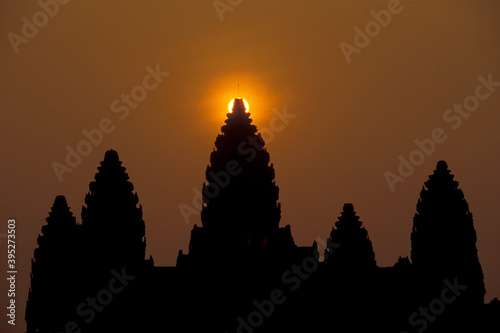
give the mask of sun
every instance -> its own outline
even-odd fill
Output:
[[[235,99],[232,99],[229,104],[228,107],[229,113],[232,113],[232,110]],[[249,111],[249,106],[248,102],[244,99],[243,100],[246,110],[245,111],[247,114]]]

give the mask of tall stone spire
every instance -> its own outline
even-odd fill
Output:
[[[134,188],[120,160],[116,151],[108,150],[105,154],[104,160],[98,168],[99,172],[95,176],[95,180],[89,184],[90,191],[85,198],[86,207],[82,207],[82,223],[85,234],[89,242],[91,260],[98,264],[103,265],[105,269],[109,269],[111,265],[118,268],[124,265],[137,265],[144,261],[145,251],[145,224],[142,218],[142,206],[137,207],[138,201],[137,193],[132,192]]]
[[[422,275],[435,277],[437,283],[442,287],[442,283],[445,278],[452,282],[458,277],[458,283],[467,286],[466,294],[471,302],[478,304],[483,304],[485,291],[481,266],[479,262],[476,245],[476,232],[473,225],[473,217],[463,193],[444,161],[439,161],[434,172],[425,183],[425,187],[423,187],[417,205],[417,212],[414,217],[411,238],[412,245],[411,254],[412,263]],[[461,300],[467,298],[467,296],[461,296]]]
[[[274,181],[275,172],[268,153],[264,146],[265,142],[257,131],[257,127],[251,124],[252,120],[245,106],[243,99],[235,99],[231,112],[227,114],[226,125],[221,127],[222,134],[218,135],[215,144],[215,148],[210,157],[210,163],[206,171],[206,182],[203,186],[203,192],[204,204],[201,216],[203,227],[221,234],[227,235],[237,242],[239,246],[252,246],[263,247],[267,244],[269,235],[272,231],[278,229],[280,218],[280,206],[278,202],[279,190]]]
[[[330,236],[330,243],[339,245],[338,249],[327,249],[325,252],[325,262],[334,265],[336,269],[352,270],[376,268],[375,256],[371,241],[366,230],[359,219],[354,210],[354,206],[350,203],[345,203],[340,217],[332,229]]]
[[[296,246],[292,237],[290,226],[279,227],[281,208],[278,202],[279,190],[274,180],[275,173],[263,140],[252,121],[244,100],[236,98],[221,130],[223,132],[217,136],[206,172],[206,181],[203,186],[203,205],[201,215],[202,227],[195,225],[192,230],[188,254],[179,253],[177,265],[184,281],[189,285],[188,296],[183,296],[181,308],[188,308],[194,305],[200,310],[196,321],[191,320],[190,315],[186,319],[190,327],[187,331],[238,331],[237,322],[233,320],[246,311],[253,300],[268,297],[270,292],[270,281],[281,281],[283,273],[293,265],[302,262],[303,258],[313,256],[313,247],[302,248]],[[217,309],[217,315],[211,310]]]
[[[42,227],[42,235],[39,235],[37,241],[39,246],[34,252],[34,258],[32,262],[31,287],[29,291],[26,309],[27,332],[54,332],[63,330],[67,320],[73,316],[77,300],[76,293],[72,291],[78,281],[77,265],[79,257],[78,253],[79,239],[77,232],[78,226],[64,196],[59,195],[55,199],[54,203],[46,220],[47,224]]]

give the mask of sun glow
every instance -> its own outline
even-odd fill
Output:
[[[229,113],[232,113],[232,109],[234,104],[235,99],[232,99],[229,104],[228,107]],[[243,98],[243,102],[244,104],[246,109],[245,112],[249,112],[249,106],[248,102],[244,99]]]
[[[251,114],[252,123],[258,126],[265,126],[269,127],[269,122],[274,115],[272,111],[275,107],[281,110],[284,104],[284,97],[282,94],[275,92],[276,87],[267,84],[273,80],[267,77],[267,74],[243,73],[234,74],[234,73],[224,75],[222,74],[206,84],[208,88],[204,92],[202,98],[193,100],[199,110],[204,110],[205,117],[202,121],[210,121],[213,130],[218,130],[227,118],[227,114],[233,114],[228,103],[234,99],[243,98],[247,101],[247,109],[251,106],[251,110],[246,110],[247,115]],[[237,91],[234,82],[240,82],[240,86],[245,87],[244,91]]]

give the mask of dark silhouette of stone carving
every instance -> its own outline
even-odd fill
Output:
[[[79,235],[79,227],[68,205],[65,197],[60,195],[56,197],[50,213],[46,220],[47,224],[42,227],[42,235],[39,235],[37,241],[39,246],[34,252],[34,259],[32,259],[31,287],[29,291],[26,312],[27,332],[36,332],[63,331],[67,321],[74,316],[74,312],[78,299],[78,285],[81,281],[79,278],[77,268],[78,262],[81,258],[78,253]]]
[[[443,281],[455,282],[464,287],[456,301],[449,305],[454,311],[463,313],[468,318],[480,307],[484,304],[484,297],[485,291],[481,266],[478,258],[476,244],[476,232],[473,225],[473,217],[463,193],[459,188],[445,161],[439,161],[434,172],[425,183],[425,187],[423,187],[417,205],[417,212],[414,217],[411,238],[412,244],[411,259],[420,282],[419,298],[423,303],[430,302],[444,288]],[[462,321],[461,328],[465,327]]]
[[[57,196],[39,240],[32,264],[31,286],[26,309],[27,332],[63,332],[71,320],[83,332],[155,332],[159,331],[206,332],[311,332],[327,330],[338,332],[382,331],[387,332],[456,332],[463,328],[476,332],[487,332],[489,328],[499,326],[500,307],[498,299],[485,306],[483,276],[477,253],[475,232],[471,213],[462,193],[444,161],[440,161],[420,194],[411,235],[411,260],[400,257],[392,267],[377,267],[371,241],[351,203],[345,205],[327,240],[324,261],[319,260],[318,242],[302,247],[295,244],[289,224],[280,228],[281,211],[278,186],[274,183],[275,172],[264,142],[245,107],[242,99],[236,99],[216,141],[206,172],[200,225],[192,228],[188,254],[179,251],[176,267],[155,267],[152,257],[145,261],[145,225],[137,196],[116,151],[107,151],[82,206],[82,225],[77,224],[63,196]],[[454,301],[444,304],[441,298],[445,287],[456,280],[467,288]],[[421,308],[440,305],[440,301],[447,308],[437,314],[429,311],[431,317],[422,317]],[[91,298],[103,303],[88,303]],[[124,274],[130,279],[116,278]],[[124,287],[117,289],[120,280]]]
[[[206,172],[207,182],[202,186],[203,204],[201,215],[202,227],[195,225],[192,231],[188,254],[179,253],[177,265],[192,287],[186,299],[196,298],[202,316],[200,322],[187,322],[191,331],[206,330],[209,322],[212,330],[227,330],[236,329],[236,318],[245,314],[245,310],[255,298],[268,297],[272,283],[279,283],[282,274],[288,267],[313,251],[312,247],[297,247],[291,235],[290,226],[279,228],[281,206],[278,201],[279,190],[274,181],[275,173],[263,140],[246,110],[242,99],[235,99],[232,112],[227,114],[226,125],[221,127],[222,134],[218,135]],[[205,310],[212,307],[219,308],[219,314],[215,319],[212,313]],[[212,287],[208,289],[199,284],[200,277]]]
[[[151,265],[145,259],[145,224],[142,218],[142,206],[138,204],[138,194],[133,192],[134,187],[129,178],[116,151],[108,149],[93,180],[89,185],[90,192],[85,196],[86,206],[82,206],[82,223],[84,258],[82,262],[82,275],[86,283],[83,289],[87,295],[95,297],[99,303],[99,293],[104,293],[111,296],[111,300],[104,299],[94,312],[95,318],[90,315],[81,316],[80,325],[84,332],[132,331],[142,328],[142,320],[137,316],[143,314],[144,307],[138,307],[137,303],[141,301],[141,282],[147,267]],[[123,274],[134,277],[134,281],[127,281],[125,285],[120,286],[117,293],[111,292],[110,281],[118,280]],[[91,309],[92,305],[83,308]]]
[[[144,260],[146,243],[144,239],[145,233],[145,226],[142,216],[142,206],[137,207],[139,197],[133,192],[133,184],[128,181],[129,178],[115,150],[108,150],[99,168],[99,172],[95,176],[95,180],[89,184],[90,191],[85,198],[86,207],[82,206],[82,224],[86,239],[93,245],[89,248],[94,252],[90,256],[93,261],[93,265],[97,265],[104,270],[108,271],[112,268],[119,268],[125,265],[132,266],[140,266]]]
[[[412,242],[411,259],[417,269],[431,275],[441,283],[443,278],[454,279],[457,275],[461,282],[468,286],[468,292],[472,297],[469,301],[479,304],[484,304],[484,287],[482,270],[478,258],[476,244],[477,239],[473,224],[473,218],[463,193],[458,187],[458,182],[453,180],[454,176],[450,174],[446,162],[440,160],[434,172],[425,183],[426,188],[422,188],[417,206],[417,213],[415,214],[411,238]]]
[[[332,228],[330,236],[330,243],[341,244],[338,248],[325,250],[325,262],[334,266],[337,270],[355,271],[357,272],[361,270],[372,269],[376,268],[375,253],[374,255],[372,244],[368,236],[368,233],[364,227],[362,227],[362,223],[356,215],[352,204],[345,203],[340,218],[335,224],[336,228]]]
[[[258,135],[256,126],[251,124],[250,114],[246,112],[242,99],[235,99],[232,113],[228,113],[226,123],[221,129],[223,134],[218,135],[215,144],[216,149],[212,152],[206,174],[207,183],[203,185],[203,192],[204,203],[201,220],[204,229],[211,233],[210,238],[219,235],[227,241],[234,241],[233,249],[256,248],[263,248],[269,245],[270,235],[275,232],[278,227],[280,219],[280,205],[278,201],[279,190],[274,181],[275,172],[268,153],[264,146],[264,140]]]

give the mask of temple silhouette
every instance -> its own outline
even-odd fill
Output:
[[[193,225],[188,253],[179,252],[176,267],[157,267],[152,258],[145,258],[146,241],[142,207],[116,150],[107,151],[89,188],[81,214],[81,224],[77,223],[64,196],[57,196],[39,236],[32,263],[31,284],[26,309],[27,332],[241,332],[364,332],[371,330],[390,332],[500,332],[500,302],[496,299],[488,304],[484,303],[485,287],[477,250],[473,218],[463,194],[445,162],[441,160],[420,191],[411,234],[411,258],[400,257],[392,267],[379,267],[366,229],[351,203],[345,203],[324,244],[313,243],[309,246],[295,245],[290,225],[280,226],[281,210],[278,187],[274,181],[275,172],[264,142],[245,107],[242,99],[237,98],[217,138],[206,172],[200,225]]]

